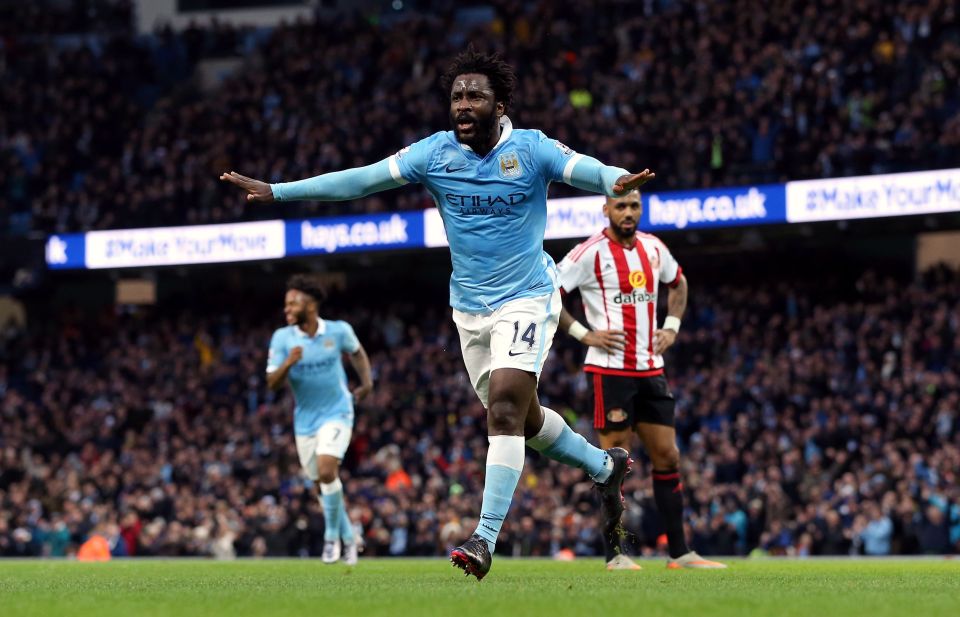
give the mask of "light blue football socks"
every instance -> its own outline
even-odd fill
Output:
[[[513,496],[521,474],[525,457],[523,436],[510,436],[501,435],[488,437],[489,445],[486,463],[486,472],[480,519],[475,533],[487,541],[490,552],[494,552],[496,541],[511,504]]]
[[[353,542],[353,530],[346,512],[343,496],[342,484],[339,478],[332,483],[320,483],[321,501],[323,506],[325,526],[324,541],[336,541],[342,537],[345,542],[349,543]],[[349,532],[349,539],[346,533]]]
[[[582,436],[571,429],[556,411],[542,406],[544,416],[544,423],[538,434],[526,442],[527,445],[553,460],[584,470],[595,482],[604,483],[610,476],[613,469],[613,461],[606,452],[592,445]]]
[[[340,528],[340,537],[345,544],[353,544],[356,540],[353,525],[348,513],[344,498],[343,497],[343,492],[341,489],[341,505]]]

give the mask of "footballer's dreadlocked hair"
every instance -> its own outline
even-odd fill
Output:
[[[326,292],[323,286],[315,278],[305,274],[297,274],[290,277],[287,282],[287,290],[297,290],[313,298],[318,304],[322,304],[326,297]]]
[[[445,96],[449,95],[454,79],[460,75],[472,73],[484,75],[488,78],[495,95],[496,101],[504,103],[505,108],[509,108],[512,101],[513,93],[517,79],[513,68],[496,53],[486,54],[476,51],[471,45],[467,50],[457,55],[441,78],[441,85],[445,92]]]

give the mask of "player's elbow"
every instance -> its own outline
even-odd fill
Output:
[[[279,376],[274,373],[267,374],[266,382],[268,389],[272,391],[276,391],[279,390],[283,382],[283,380],[279,378]]]
[[[361,346],[357,351],[350,354],[349,358],[351,364],[356,371],[361,374],[364,369],[369,366],[369,360],[363,348]]]

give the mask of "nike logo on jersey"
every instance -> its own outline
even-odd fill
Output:
[[[529,352],[521,352],[515,353],[511,351],[508,351],[508,355],[512,357],[515,356],[522,355],[527,353]]]
[[[468,166],[464,164],[448,164],[445,169],[446,173],[453,173],[464,169]]]

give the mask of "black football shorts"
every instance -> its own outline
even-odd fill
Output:
[[[649,423],[675,427],[675,400],[669,389],[667,381],[663,374],[646,377],[640,377],[587,373],[590,393],[594,402],[594,428],[618,430],[629,429],[637,423]]]

